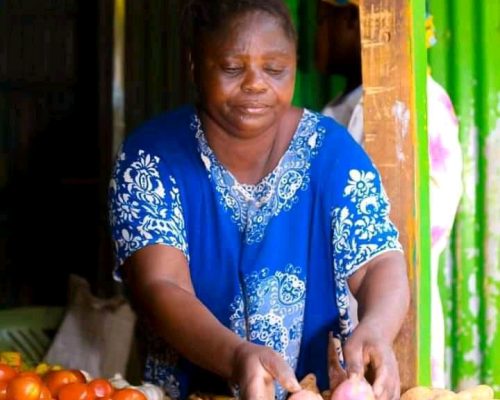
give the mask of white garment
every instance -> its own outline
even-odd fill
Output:
[[[430,165],[430,214],[432,246],[431,251],[431,309],[432,331],[431,349],[432,361],[432,383],[434,387],[446,387],[444,362],[445,358],[445,338],[443,310],[439,293],[438,278],[439,259],[448,242],[462,193],[462,154],[458,134],[459,125],[450,98],[445,90],[429,75],[427,81],[427,94],[428,130]],[[356,141],[362,145],[364,141],[362,85],[349,93],[333,100],[322,110],[323,114],[331,117],[346,127]],[[350,311],[354,313],[357,307],[355,301],[351,301],[352,307]]]
[[[350,92],[345,95],[336,98],[326,105],[322,112],[323,114],[331,117],[342,125],[346,127],[351,134],[358,143],[363,144],[364,140],[363,125],[363,90],[361,85],[359,87]]]

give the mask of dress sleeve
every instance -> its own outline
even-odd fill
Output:
[[[359,163],[350,162],[350,166],[339,175],[340,192],[338,192],[337,201],[333,208],[331,217],[334,270],[338,279],[345,280],[366,263],[378,255],[391,250],[403,250],[398,240],[398,231],[389,218],[390,207],[388,199],[383,187],[378,171],[361,149],[353,154],[359,153]]]
[[[125,144],[119,152],[109,187],[109,212],[111,231],[116,259],[114,274],[115,280],[121,280],[121,273],[120,268],[127,258],[140,249],[152,244],[163,244],[174,247],[182,251],[189,261],[187,241],[180,194],[175,178],[169,172],[162,160],[156,155],[134,146],[129,146]]]

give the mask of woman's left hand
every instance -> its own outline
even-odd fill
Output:
[[[365,376],[367,371],[367,367],[372,370],[374,377],[372,384],[374,393],[377,400],[396,400],[400,398],[400,379],[399,375],[398,364],[392,347],[392,343],[383,337],[376,334],[377,328],[361,323],[354,331],[343,347],[344,356],[348,377],[355,373],[359,376]]]
[[[368,380],[373,383],[374,394],[377,400],[397,400],[400,396],[400,381],[398,365],[392,345],[402,325],[410,304],[410,296],[407,272],[404,258],[402,252],[392,251],[378,255],[353,274],[349,279],[349,287],[358,302],[358,311],[359,323],[343,347],[344,357],[348,375],[357,374],[365,377],[366,367],[370,367],[368,372],[373,372],[373,379]]]

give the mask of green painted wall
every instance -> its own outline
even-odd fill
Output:
[[[411,0],[412,42],[412,66],[414,70],[413,83],[415,100],[416,118],[416,184],[418,197],[417,202],[419,208],[418,213],[418,237],[416,250],[419,254],[420,265],[417,265],[418,289],[418,361],[417,368],[418,384],[427,386],[431,386],[431,340],[432,334],[431,305],[428,300],[431,296],[431,260],[430,251],[431,247],[429,190],[430,190],[428,141],[427,130],[427,70],[428,60],[425,39],[425,0]]]
[[[299,37],[298,62],[298,68],[294,98],[293,103],[296,105],[309,108],[317,111],[321,110],[324,106],[335,94],[339,92],[343,85],[343,80],[339,77],[327,77],[318,73],[315,67],[314,60],[315,47],[316,5],[316,0],[286,0],[291,12]]]
[[[460,121],[460,136],[464,157],[464,194],[455,226],[453,243],[447,259],[443,260],[441,274],[441,290],[444,297],[447,317],[447,337],[449,380],[454,389],[464,388],[478,383],[484,383],[494,386],[497,398],[500,394],[500,152],[500,33],[500,1],[455,0],[451,2],[442,0],[429,0],[429,5],[435,21],[438,43],[430,52],[430,62],[434,77],[448,89]]]

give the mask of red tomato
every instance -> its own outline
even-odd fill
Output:
[[[101,398],[107,397],[111,397],[114,392],[114,388],[111,384],[107,379],[99,378],[89,381],[88,385],[93,391],[96,397]]]
[[[52,400],[52,396],[48,388],[44,385],[42,385],[42,388],[40,393],[39,400]]]
[[[87,380],[85,376],[80,370],[76,369],[70,369],[69,371],[73,373],[78,379],[78,382],[85,383],[87,383]]]
[[[85,380],[82,381],[82,378],[76,374],[71,370],[58,370],[56,371],[51,371],[43,376],[43,380],[50,392],[53,397],[57,397],[59,391],[61,387],[67,384],[72,383],[85,383]]]
[[[23,371],[25,372],[21,372],[16,376],[19,377],[31,377],[40,381],[41,383],[41,377],[37,374],[35,372],[29,371]]]
[[[112,395],[112,400],[147,400],[146,396],[140,391],[136,389],[130,388],[125,388],[123,389],[118,390]]]
[[[58,400],[94,400],[95,396],[91,388],[89,388],[87,384],[79,382],[72,382],[61,387],[58,393]]]
[[[0,363],[0,382],[3,381],[9,381],[17,375],[17,372],[11,367],[6,364]]]
[[[7,388],[7,393],[6,400],[39,400],[39,398],[43,384],[42,384],[41,380],[29,375],[19,376],[14,378],[8,383]]]
[[[7,396],[7,388],[8,382],[6,381],[0,381],[0,400],[6,400]]]

